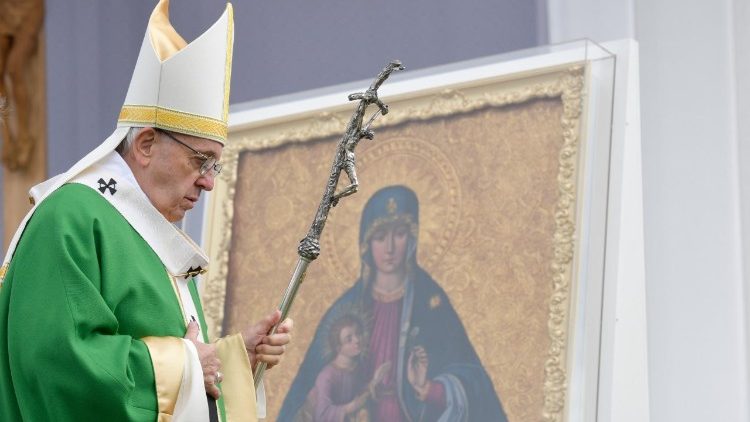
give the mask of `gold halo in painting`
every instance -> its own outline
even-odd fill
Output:
[[[428,142],[414,137],[393,137],[362,145],[358,158],[358,176],[361,184],[358,192],[351,197],[343,199],[339,208],[347,208],[346,212],[335,208],[321,240],[321,248],[327,252],[320,255],[335,270],[335,274],[347,275],[347,279],[354,279],[360,270],[359,263],[358,237],[361,212],[367,200],[378,190],[389,185],[404,184],[416,192],[420,205],[420,222],[419,235],[421,244],[431,245],[429,253],[419,252],[418,261],[428,268],[440,261],[455,235],[460,217],[461,195],[457,173],[443,152]],[[345,175],[339,183],[340,187],[348,181]],[[348,247],[333,247],[338,243]]]

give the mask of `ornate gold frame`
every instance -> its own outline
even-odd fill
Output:
[[[554,273],[552,281],[553,292],[549,302],[548,332],[551,342],[545,365],[544,400],[543,418],[547,421],[563,421],[565,417],[570,364],[567,352],[572,335],[571,316],[575,311],[575,266],[577,219],[580,200],[577,194],[582,182],[579,168],[585,154],[581,131],[587,84],[586,61],[507,76],[498,77],[392,97],[384,99],[391,106],[391,112],[376,123],[380,128],[414,120],[422,120],[480,109],[489,106],[507,106],[541,98],[562,98],[563,115],[560,123],[564,134],[563,146],[560,152],[558,180],[559,197],[555,213],[554,258],[550,264]],[[212,261],[203,289],[203,305],[212,338],[219,334],[223,318],[232,231],[224,228],[230,227],[233,220],[235,191],[239,156],[244,151],[259,151],[340,134],[345,126],[350,114],[350,106],[344,104],[327,110],[303,113],[252,125],[236,132],[230,128],[229,142],[223,154],[224,170],[208,204],[204,241]]]

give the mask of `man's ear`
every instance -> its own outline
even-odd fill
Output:
[[[133,141],[131,148],[131,152],[137,163],[142,166],[148,166],[154,155],[154,146],[156,143],[156,132],[154,128],[148,127],[144,127],[138,132]]]

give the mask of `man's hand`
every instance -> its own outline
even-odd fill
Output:
[[[293,325],[293,321],[289,318],[280,324],[275,334],[271,335],[267,335],[273,326],[280,320],[281,314],[280,310],[275,310],[257,323],[246,328],[242,333],[246,349],[253,369],[254,371],[258,362],[266,362],[268,370],[279,363],[285,350],[285,346],[290,342]]]
[[[187,331],[184,338],[191,341],[196,347],[203,372],[205,389],[207,393],[216,399],[218,399],[221,393],[216,384],[222,380],[219,379],[220,375],[219,369],[222,365],[217,355],[216,347],[211,344],[206,344],[198,340],[199,327],[197,321],[191,321],[188,325]]]

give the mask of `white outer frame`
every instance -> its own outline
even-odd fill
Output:
[[[602,319],[601,364],[599,390],[598,421],[610,421],[614,422],[637,421],[649,422],[650,418],[646,307],[641,155],[640,103],[638,53],[638,44],[633,40],[617,40],[602,45],[616,55],[617,60],[614,92],[609,190],[607,254]]]
[[[579,291],[571,295],[571,305],[579,300],[578,321],[571,321],[568,360],[569,381],[565,419],[571,421],[648,421],[648,371],[647,367],[642,202],[640,168],[640,140],[636,42],[627,40],[605,44],[606,49],[587,40],[538,48],[414,72],[403,76],[396,74],[379,90],[382,98],[404,95],[417,91],[439,90],[443,87],[586,61],[604,63],[600,66],[590,66],[589,81],[592,96],[588,95],[584,115],[586,131],[581,133],[582,150],[590,151],[584,159],[592,161],[583,167],[580,192],[588,192],[583,201],[579,201],[579,223],[583,214],[593,217],[594,223],[577,228],[577,236],[590,241],[579,241],[578,261],[574,263],[574,274],[603,274],[603,280],[592,275],[591,282],[577,280]],[[288,120],[295,120],[322,110],[345,105],[347,94],[368,85],[369,80],[275,98],[233,106],[229,118],[229,133]],[[610,146],[596,150],[591,144],[604,133],[610,133]],[[211,224],[205,217],[211,214],[210,209],[204,215],[201,238],[206,240]]]

